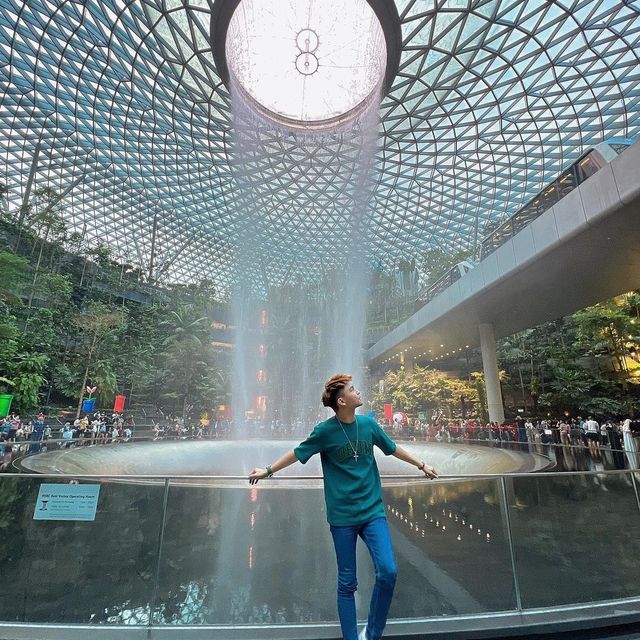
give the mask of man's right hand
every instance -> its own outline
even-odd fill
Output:
[[[248,478],[251,485],[256,484],[259,480],[264,479],[268,477],[268,473],[266,469],[262,468],[254,468],[249,475]]]

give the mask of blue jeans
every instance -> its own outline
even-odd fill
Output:
[[[360,525],[330,527],[334,543],[338,569],[337,608],[344,640],[357,640],[357,617],[354,593],[357,589],[356,562],[356,544],[358,536],[362,538],[368,548],[374,564],[376,579],[369,610],[367,629],[368,640],[379,640],[382,636],[393,594],[397,573],[395,558],[386,518],[382,516]]]

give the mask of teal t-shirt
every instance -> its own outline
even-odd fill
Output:
[[[324,479],[324,487],[327,510],[327,517],[329,524],[338,526],[362,524],[385,514],[382,498],[381,482],[372,447],[377,446],[386,456],[395,452],[397,446],[382,429],[374,419],[366,416],[356,416],[356,422],[348,424],[343,423],[344,432],[335,416],[316,425],[310,435],[294,449],[294,454],[303,465],[316,453],[320,453]],[[354,459],[354,450],[357,441],[358,460]]]

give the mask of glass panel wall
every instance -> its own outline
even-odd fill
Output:
[[[101,484],[95,521],[33,520],[40,485],[44,482],[67,483],[49,479],[0,477],[0,563],[2,579],[0,583],[0,621],[13,622],[127,624],[147,624],[158,550],[158,533],[161,520],[163,487],[110,483]]]
[[[65,480],[0,475],[0,567],[0,620],[7,622],[91,624],[168,625],[249,625],[337,623],[335,600],[336,566],[321,487],[304,481],[275,481],[254,487],[223,480],[212,486],[191,486],[178,479],[150,484],[101,481],[100,494],[95,521],[33,520],[39,488],[44,481],[69,486]],[[518,595],[524,609],[640,596],[637,559],[640,555],[640,510],[632,473],[611,472],[595,474],[550,474],[426,483],[392,481],[384,487],[384,498],[400,574],[390,615],[394,619],[484,615],[518,610]],[[366,547],[358,544],[359,586],[356,598],[359,618],[366,618],[374,574]]]
[[[335,591],[336,577],[335,559],[321,488],[243,488],[233,487],[195,488],[170,485],[160,569],[158,596],[154,613],[155,624],[255,624],[321,622],[336,621]],[[399,574],[390,617],[403,618],[478,613],[515,608],[514,586],[504,520],[499,499],[498,480],[488,480],[385,487],[387,514],[394,540]],[[357,601],[359,617],[366,618],[374,576],[366,546],[358,544],[359,579]],[[488,585],[486,575],[493,576]]]
[[[516,605],[512,568],[507,540],[506,523],[501,505],[498,479],[478,480],[428,484],[421,482],[407,486],[387,487],[384,496],[387,503],[387,514],[396,551],[399,575],[390,615],[399,618],[423,617],[480,613],[515,609]]]
[[[333,621],[337,619],[335,600],[335,563],[331,538],[326,521],[323,489],[291,483],[278,487],[264,483],[255,487],[221,486],[202,488],[178,486],[173,482],[170,487],[160,567],[158,595],[154,612],[154,623],[161,624],[260,624]]]
[[[530,608],[631,597],[640,595],[640,574],[637,567],[640,554],[640,513],[631,474],[603,474],[594,475],[562,475],[506,478],[509,508],[523,608]]]

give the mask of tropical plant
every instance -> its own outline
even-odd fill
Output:
[[[72,318],[72,323],[77,330],[77,335],[75,347],[75,361],[84,371],[80,388],[76,415],[79,417],[87,383],[92,376],[98,373],[94,363],[99,361],[98,356],[101,348],[108,342],[108,338],[113,336],[112,332],[115,327],[123,322],[123,314],[121,309],[112,307],[99,303],[95,303],[84,313],[78,314]]]
[[[29,262],[27,259],[6,251],[0,251],[0,274],[2,274],[0,281],[0,302],[13,305],[21,303],[16,293],[20,286],[26,281]]]
[[[46,381],[43,375],[49,359],[45,354],[22,353],[17,355],[14,362],[12,379],[13,383],[12,393],[14,394],[14,404],[16,409],[21,412],[31,409],[39,404],[39,390]]]
[[[161,355],[167,375],[166,386],[164,397],[171,399],[181,399],[183,417],[185,417],[187,404],[193,391],[195,381],[205,375],[209,364],[207,360],[208,318],[200,314],[198,310],[191,306],[179,305],[176,310],[170,311],[166,318],[160,325],[169,332],[163,343],[164,348]]]
[[[619,373],[627,373],[627,367],[625,357],[628,352],[628,342],[637,343],[640,338],[637,334],[637,330],[634,316],[630,314],[624,297],[620,297],[587,308],[578,312],[573,316],[576,327],[576,342],[586,355],[590,357],[597,367],[600,360],[606,358],[613,362],[613,369]]]
[[[466,381],[450,377],[436,370],[425,367],[415,366],[413,371],[402,370],[389,372],[385,375],[383,385],[384,391],[374,390],[373,395],[374,405],[377,411],[381,411],[384,403],[391,402],[394,408],[400,409],[414,415],[419,412],[423,412],[428,415],[441,414],[451,417],[465,413],[467,408],[471,408],[472,412],[477,410],[479,402],[478,389]]]
[[[39,243],[39,254],[33,272],[33,276],[28,304],[30,308],[37,289],[37,283],[45,247],[48,247],[50,254],[50,263],[52,263],[56,252],[61,250],[66,237],[67,228],[63,219],[62,196],[50,187],[43,187],[36,190],[34,206],[30,208],[27,222],[38,238],[34,244],[32,252],[36,250]]]
[[[572,315],[511,336],[498,342],[498,360],[510,376],[504,387],[508,395],[521,398],[522,404],[526,409],[530,399],[534,414],[538,412],[538,403],[553,413],[575,412],[586,413],[589,406],[592,413],[603,415],[617,408],[624,412],[630,412],[638,394],[634,384],[639,378],[640,364],[637,359],[639,350],[638,293],[632,292],[580,311]]]
[[[478,414],[482,425],[486,425],[489,421],[489,417],[486,387],[483,373],[479,372],[472,372],[470,375],[470,380],[476,391],[478,398]]]
[[[18,351],[19,346],[17,338],[20,334],[15,316],[9,314],[7,306],[0,300],[0,390],[3,394],[8,392],[8,386],[14,387],[14,383],[10,376],[14,359]]]
[[[0,393],[4,394],[9,393],[12,389],[14,385],[14,381],[4,376],[0,376]]]
[[[96,361],[92,369],[91,376],[91,382],[92,386],[97,387],[96,395],[98,402],[102,407],[112,401],[117,390],[117,377],[111,362],[107,359],[101,359]]]

